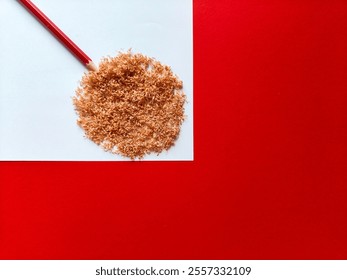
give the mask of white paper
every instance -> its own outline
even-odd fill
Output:
[[[129,159],[106,152],[84,136],[84,132],[76,123],[77,117],[72,102],[75,91],[86,68],[16,0],[0,0],[0,160],[57,160],[120,161]],[[185,107],[187,118],[183,124],[179,138],[170,150],[159,155],[153,154],[145,157],[144,160],[193,160],[193,55],[192,20],[192,0],[49,0],[34,0],[33,2],[97,64],[103,56],[115,56],[120,51],[127,51],[130,47],[134,53],[139,52],[154,58],[167,65],[182,79],[188,102]]]

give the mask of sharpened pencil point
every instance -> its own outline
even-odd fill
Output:
[[[97,71],[97,68],[95,64],[91,61],[90,62],[86,64],[87,69],[91,71]]]

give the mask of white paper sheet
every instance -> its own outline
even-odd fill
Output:
[[[120,161],[128,159],[105,152],[98,146],[84,137],[84,131],[76,125],[77,118],[72,102],[72,98],[85,69],[83,65],[54,37],[16,0],[0,0],[0,160],[63,160]],[[140,52],[171,66],[172,70],[183,80],[188,102],[185,107],[187,117],[175,146],[167,152],[146,156],[144,160],[193,160],[193,52],[192,17],[192,0],[47,0],[32,0],[39,8],[97,63],[105,56],[115,56],[118,51],[126,51],[130,48],[135,52]]]

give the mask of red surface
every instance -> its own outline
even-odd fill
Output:
[[[67,49],[69,49],[84,65],[88,64],[92,61],[74,42],[61,30],[33,3],[29,0],[20,0],[21,3],[50,31],[65,45]]]
[[[347,52],[347,1],[289,0],[276,1],[210,0],[196,0],[194,4],[194,52],[195,162],[190,162],[36,163],[0,163],[0,257],[8,259],[347,259],[347,253]]]

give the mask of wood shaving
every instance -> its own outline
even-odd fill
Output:
[[[109,57],[103,58],[97,71],[90,71],[83,76],[73,101],[77,113],[79,117],[77,123],[84,131],[87,137],[107,151],[133,159],[137,158],[141,159],[147,154],[154,153],[158,154],[172,147],[180,132],[181,125],[184,120],[184,105],[187,98],[182,90],[184,84],[172,71],[170,67],[162,64],[154,59],[140,54],[133,54],[129,51],[119,54],[115,57]]]

